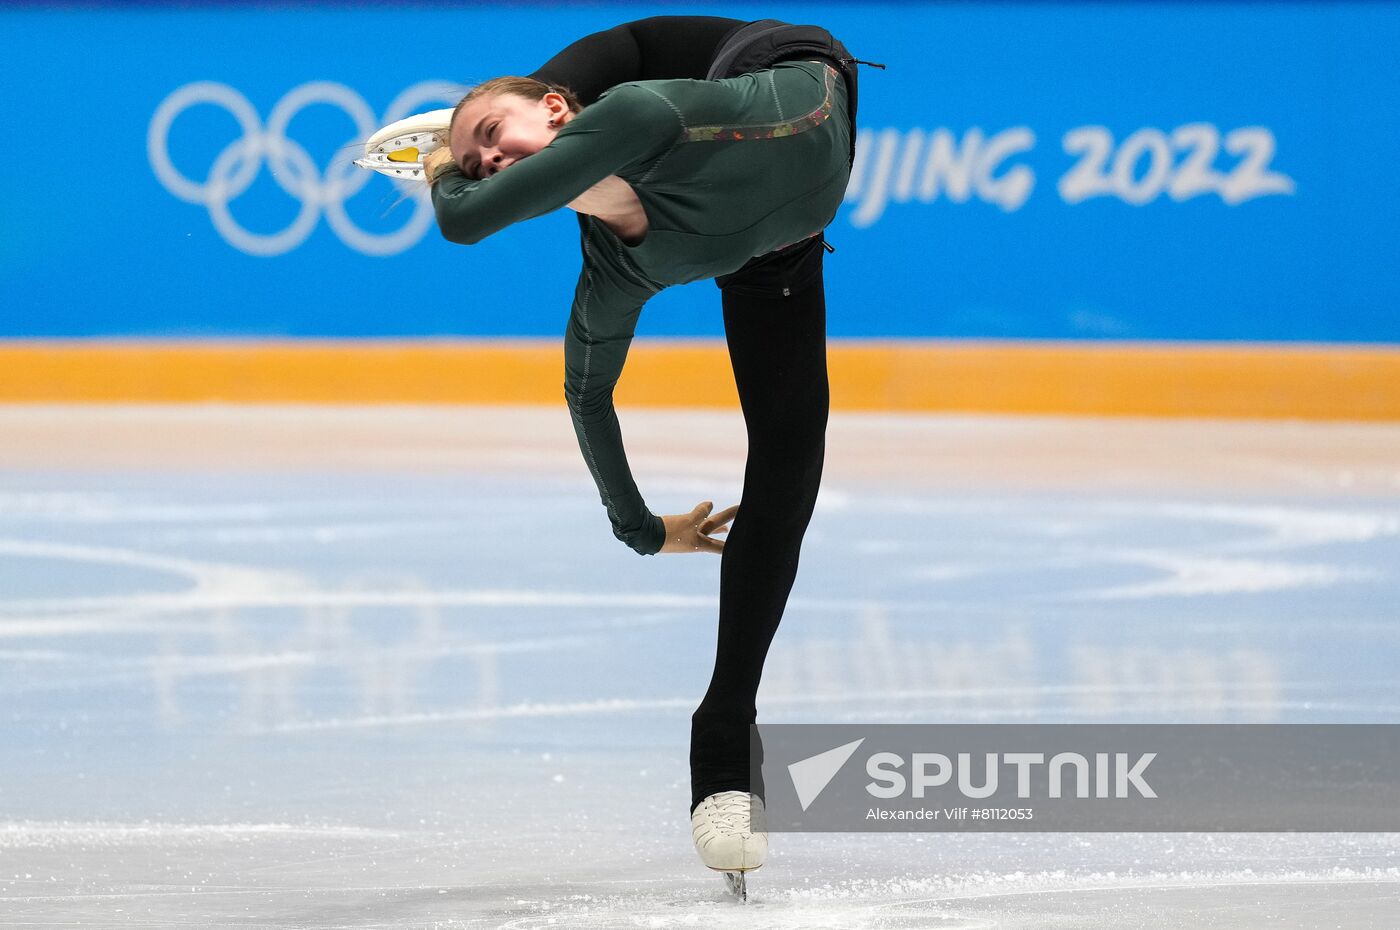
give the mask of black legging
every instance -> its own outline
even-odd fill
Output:
[[[722,554],[717,654],[713,674],[703,701],[692,717],[691,757],[691,811],[709,795],[721,790],[751,790],[762,795],[762,785],[749,782],[749,727],[756,719],[755,701],[765,659],[781,619],[797,570],[801,543],[814,508],[822,473],[829,398],[827,371],[824,285],[820,274],[787,297],[748,296],[731,287],[722,293],[726,337],[748,436],[748,451],[741,502]]]
[[[633,81],[686,78],[704,79],[712,62],[714,53],[725,38],[745,23],[740,20],[703,16],[658,16],[630,22],[587,36],[570,44],[529,76],[539,81],[566,85],[584,107],[590,105],[603,93],[617,84]]]
[[[693,811],[708,795],[725,790],[752,790],[762,795],[762,785],[750,783],[749,727],[756,719],[755,702],[763,665],[796,575],[801,542],[814,508],[822,471],[829,402],[825,346],[825,302],[822,275],[823,240],[820,235],[752,261],[736,272],[720,277],[726,338],[748,434],[748,457],[739,511],[728,534],[722,558],[718,640],[714,671],[706,695],[693,716],[690,756]],[[539,80],[567,85],[585,106],[618,82],[652,79],[705,77],[716,49],[743,22],[713,17],[652,17],[593,34],[570,45],[531,75]]]

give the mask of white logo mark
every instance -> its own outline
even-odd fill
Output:
[[[378,235],[361,229],[346,213],[346,204],[374,175],[354,168],[351,157],[336,158],[320,169],[303,146],[286,135],[287,126],[299,111],[316,103],[340,107],[355,123],[357,138],[346,142],[358,154],[358,144],[383,126],[424,108],[425,103],[455,103],[463,91],[459,86],[439,80],[414,84],[399,95],[378,120],[360,94],[344,85],[327,81],[309,82],[291,90],[274,107],[264,127],[248,98],[234,88],[220,82],[204,81],[188,84],[171,93],[157,108],[148,129],[148,158],[159,181],[177,198],[206,207],[216,229],[230,245],[248,254],[263,256],[281,255],[298,247],[310,236],[323,212],[330,227],[347,246],[368,255],[385,256],[399,253],[417,243],[432,222],[432,207],[425,195],[413,197],[414,209],[407,223],[393,232]],[[243,134],[215,157],[204,182],[188,178],[173,165],[169,149],[169,133],[174,122],[183,112],[199,104],[211,104],[226,109],[240,125]],[[250,232],[233,217],[229,205],[252,185],[265,162],[280,189],[302,204],[298,214],[285,229],[269,234]]]
[[[806,811],[810,805],[825,788],[864,740],[863,738],[788,765],[788,769],[800,802],[802,810]]]

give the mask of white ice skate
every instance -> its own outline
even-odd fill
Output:
[[[762,866],[766,858],[768,844],[762,800],[745,791],[732,790],[709,795],[692,813],[692,833],[696,848],[706,866],[724,873],[727,887],[742,901],[746,901],[746,873]]]
[[[364,145],[363,155],[354,164],[400,180],[424,180],[423,159],[430,153],[447,144],[447,132],[453,108],[447,108],[415,115],[395,122],[374,133]]]

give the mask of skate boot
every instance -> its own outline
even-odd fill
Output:
[[[399,120],[377,131],[364,143],[362,156],[354,161],[357,166],[375,171],[395,179],[409,181],[426,180],[423,171],[423,161],[426,156],[447,144],[452,108],[445,108],[415,115]]]
[[[746,873],[762,866],[766,858],[768,842],[764,824],[763,801],[746,791],[732,790],[709,795],[692,813],[692,833],[696,848],[706,866],[725,873],[727,887],[742,900],[746,900]]]

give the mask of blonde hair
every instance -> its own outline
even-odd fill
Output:
[[[505,76],[489,80],[471,89],[454,108],[449,126],[453,126],[458,115],[467,104],[475,100],[507,94],[513,94],[532,101],[540,100],[549,93],[556,93],[562,96],[571,112],[576,113],[581,112],[582,106],[569,88],[557,85],[551,85],[533,78],[514,76]]]
[[[567,87],[560,85],[551,85],[528,77],[506,76],[489,80],[471,89],[458,103],[453,110],[448,126],[449,138],[459,114],[466,105],[474,100],[506,94],[514,94],[533,101],[540,100],[549,93],[559,93],[572,113],[579,113],[582,107],[573,92]],[[426,179],[430,187],[436,184],[442,172],[426,174]]]

